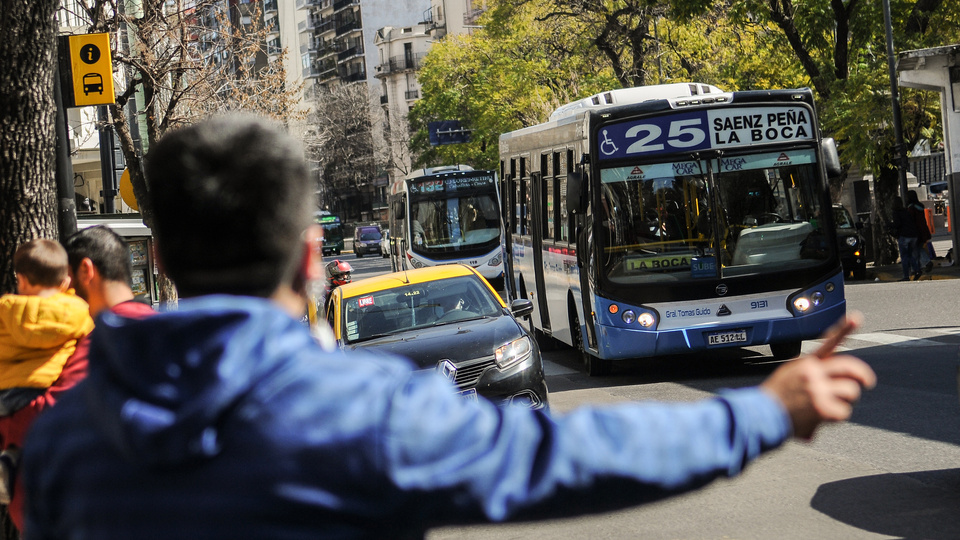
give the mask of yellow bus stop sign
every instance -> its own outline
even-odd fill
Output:
[[[76,35],[69,36],[69,57],[73,84],[74,106],[102,105],[115,103],[109,34],[105,33]]]

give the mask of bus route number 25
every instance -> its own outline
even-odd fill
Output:
[[[665,140],[662,126],[655,124],[638,124],[628,129],[624,135],[626,139],[639,138],[627,148],[626,154],[657,152],[665,150],[664,142],[672,148],[681,149],[696,147],[705,142],[707,135],[702,126],[703,122],[702,118],[675,119],[669,123],[668,131]]]

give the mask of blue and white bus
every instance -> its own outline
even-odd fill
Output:
[[[776,358],[791,358],[799,354],[802,340],[814,338],[845,313],[843,280],[826,177],[841,173],[834,140],[822,138],[810,89],[730,92],[696,82],[614,90],[558,108],[546,123],[503,134],[500,139],[503,217],[506,224],[507,290],[535,302],[531,323],[538,336],[548,336],[580,350],[589,374],[607,374],[613,360],[650,357],[720,348],[769,344]]]
[[[389,196],[389,225],[391,237],[391,262],[394,270],[463,262],[473,267],[496,287],[503,281],[503,230],[500,218],[500,205],[496,171],[476,170],[464,164],[420,169],[392,185]]]

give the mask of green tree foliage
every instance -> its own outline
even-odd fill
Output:
[[[418,76],[425,97],[415,105],[409,117],[412,128],[417,131],[410,145],[419,156],[415,166],[429,166],[447,163],[463,163],[482,168],[495,168],[498,161],[498,139],[500,134],[543,121],[559,105],[618,85],[610,71],[603,68],[596,52],[589,49],[589,43],[577,29],[560,24],[558,20],[537,18],[544,13],[532,4],[522,9],[491,9],[480,21],[486,27],[472,35],[448,36],[433,46]],[[461,120],[471,132],[471,143],[430,147],[426,128],[428,123],[441,120]]]

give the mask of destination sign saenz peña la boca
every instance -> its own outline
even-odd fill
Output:
[[[652,155],[677,152],[729,148],[751,144],[814,140],[816,132],[811,111],[803,106],[779,106],[749,107],[698,110],[626,121],[601,126],[597,132],[598,155],[601,160]]]

